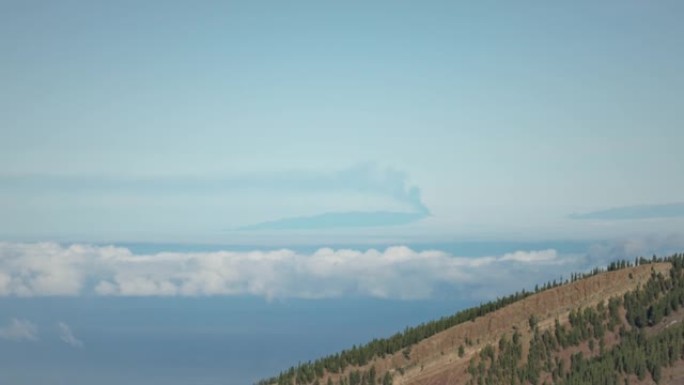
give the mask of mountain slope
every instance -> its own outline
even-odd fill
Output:
[[[661,260],[639,260],[638,267],[622,262],[611,265],[611,271],[603,272],[596,270],[592,274],[563,285],[549,285],[538,294],[518,293],[501,301],[461,312],[462,317],[451,316],[446,324],[442,320],[420,326],[386,340],[375,340],[365,347],[357,348],[292,369],[263,383],[296,384],[314,383],[325,384],[358,385],[375,383],[412,385],[511,383],[593,383],[573,380],[573,372],[585,370],[577,365],[595,365],[592,360],[608,360],[615,349],[646,349],[651,338],[659,338],[680,328],[683,311],[674,311],[684,304],[684,279],[681,272],[682,256],[674,256]],[[638,374],[625,372],[618,378],[644,384],[655,376],[663,383],[681,378],[680,360],[668,358],[668,365],[659,366],[658,373],[651,362],[648,377],[641,368]],[[414,342],[416,333],[422,338]]]
[[[652,267],[658,272],[667,272],[671,265],[667,263],[660,263],[652,266],[646,265],[599,274],[570,284],[557,287],[531,296],[472,322],[459,325],[423,341],[411,350],[415,358],[404,363],[404,375],[394,376],[396,384],[442,384],[445,379],[450,383],[465,383],[463,373],[471,357],[479,352],[488,344],[495,345],[503,334],[511,334],[517,329],[522,335],[523,341],[529,340],[529,320],[533,315],[540,330],[546,330],[554,327],[556,318],[562,326],[567,324],[570,311],[574,309],[591,307],[612,297],[619,296],[645,283],[650,277]],[[464,357],[458,357],[458,348],[464,346]],[[468,344],[466,338],[470,341],[476,341]]]

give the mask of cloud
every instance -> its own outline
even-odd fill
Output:
[[[60,340],[69,345],[75,348],[83,348],[84,345],[83,342],[75,337],[70,327],[66,324],[62,322],[58,322],[57,326],[59,331],[59,336]]]
[[[633,220],[644,219],[667,218],[684,217],[684,203],[666,203],[668,204],[639,205],[619,207],[579,214],[574,214],[570,215],[570,219],[586,219],[609,220]]]
[[[0,339],[12,340],[17,341],[34,341],[38,340],[37,333],[37,329],[35,325],[29,321],[13,318],[10,323],[6,326],[0,327]]]
[[[167,252],[152,254],[135,254],[126,248],[110,246],[74,245],[64,246],[53,243],[20,244],[0,242],[0,271],[6,278],[0,293],[6,296],[89,295],[104,296],[208,296],[251,295],[269,298],[328,298],[349,296],[406,299],[429,298],[471,286],[496,284],[519,289],[520,273],[531,273],[536,277],[533,282],[555,275],[559,265],[577,266],[570,256],[559,256],[555,250],[523,251],[496,256],[472,258],[460,257],[438,250],[417,251],[404,246],[389,247],[384,250],[371,249],[363,250],[320,248],[314,252],[300,253],[288,249],[255,251]]]
[[[405,212],[387,211],[361,212],[357,211],[341,212],[328,212],[311,216],[290,217],[258,223],[238,228],[237,230],[290,230],[362,227],[396,226],[412,223],[425,218],[430,215],[430,211],[422,201],[420,189],[416,186],[409,185],[406,173],[390,168],[383,169],[372,163],[366,163],[333,174],[327,178],[323,178],[313,183],[313,179],[302,185],[319,187],[326,186],[332,190],[349,190],[386,196],[406,205],[410,211]]]
[[[557,258],[556,251],[552,249],[546,249],[548,250],[525,252],[519,251],[512,253],[505,254],[500,260],[503,261],[514,261],[530,263],[535,262],[546,262],[551,261]]]
[[[624,258],[634,258],[638,256],[642,256],[649,257],[654,254],[663,255],[670,255],[676,253],[681,253],[684,249],[684,234],[678,233],[663,234],[633,237],[617,240],[601,242],[596,243],[590,246],[588,252],[588,256],[597,263],[607,263],[614,260]]]
[[[320,228],[319,223],[328,228],[343,227],[389,226],[410,223],[427,217],[431,213],[422,200],[420,188],[410,183],[407,173],[390,167],[382,167],[374,163],[361,163],[348,168],[329,172],[315,172],[303,170],[296,170],[277,173],[254,173],[247,175],[230,175],[206,177],[192,176],[159,176],[137,177],[28,175],[0,175],[0,184],[5,192],[12,192],[22,198],[34,194],[52,196],[67,193],[71,196],[80,194],[101,196],[106,195],[118,205],[145,197],[157,200],[161,197],[172,200],[192,196],[221,196],[222,205],[242,206],[244,201],[261,199],[259,206],[274,208],[273,212],[286,208],[279,214],[270,214],[271,210],[264,210],[271,215],[281,215],[286,212],[287,218],[272,219],[247,226],[237,226],[242,230],[305,229]],[[299,213],[313,214],[309,216],[291,216],[292,196],[305,203],[298,206]],[[93,203],[90,211],[103,202]],[[57,201],[51,208],[63,204]]]
[[[18,243],[0,242],[0,296],[187,296],[260,296],[268,299],[362,297],[405,299],[472,297],[493,297],[521,289],[522,285],[546,282],[574,272],[586,271],[618,259],[632,259],[637,256],[667,255],[684,250],[684,237],[680,234],[638,237],[595,243],[585,251],[559,254],[555,249],[524,250],[478,257],[465,257],[438,250],[417,250],[399,245],[382,249],[343,249],[324,248],[303,252],[287,249],[237,251],[135,253],[124,247],[79,244],[63,245],[55,243]],[[24,322],[14,321],[13,325],[26,326]]]
[[[408,173],[391,168],[382,168],[374,163],[364,163],[333,174],[331,181],[331,185],[338,189],[351,189],[363,192],[370,192],[388,196],[406,204],[416,212],[419,213],[430,214],[429,210],[422,201],[421,192],[418,186],[408,184]]]
[[[391,198],[417,211],[425,212],[429,211],[422,201],[420,189],[416,186],[410,184],[406,172],[389,167],[382,167],[372,161],[331,172],[315,172],[303,170],[296,170],[273,173],[251,173],[247,175],[200,176],[150,176],[140,177],[41,175],[0,175],[0,182],[4,190],[20,191],[24,193],[35,192],[123,192],[137,194],[150,193],[155,195],[160,194],[222,192],[238,190],[245,191],[261,190],[265,191],[307,193],[314,192],[358,192]]]
[[[0,243],[0,295],[33,296],[66,295],[75,295],[81,292],[82,287],[87,269],[83,264],[92,262],[106,250],[97,250],[79,245],[73,245],[66,248],[54,243],[21,244],[17,243]]]

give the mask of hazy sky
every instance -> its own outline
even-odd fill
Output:
[[[479,2],[475,5],[456,2],[276,2],[0,1],[0,236],[5,239],[100,241],[107,240],[233,242],[392,239],[594,237],[682,228],[684,75],[682,1]],[[640,206],[638,217],[619,214],[575,216],[626,206]]]

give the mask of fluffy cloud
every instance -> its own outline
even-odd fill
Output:
[[[14,243],[0,243],[0,295],[10,296],[87,295],[116,296],[183,296],[254,295],[269,298],[326,298],[348,296],[362,296],[382,298],[416,299],[433,297],[443,291],[466,290],[470,286],[483,286],[495,281],[501,290],[520,289],[520,274],[536,274],[530,278],[534,283],[555,276],[559,264],[573,264],[571,256],[560,257],[555,250],[523,251],[497,256],[473,258],[457,257],[441,251],[416,251],[404,246],[390,247],[384,250],[360,250],[322,248],[312,253],[299,253],[288,249],[244,252],[227,251],[207,252],[165,252],[149,255],[132,253],[128,248],[74,244],[66,246],[53,243],[20,244]]]
[[[32,323],[26,320],[22,320],[14,318],[9,324],[0,328],[0,339],[19,341],[25,340],[28,341],[35,341],[38,339],[37,334],[37,330],[36,326]]]
[[[546,262],[555,260],[557,258],[556,251],[551,249],[547,249],[548,250],[526,252],[520,251],[506,254],[499,260],[504,261],[514,261],[530,263],[533,262]]]
[[[76,245],[64,247],[54,243],[21,244],[11,243],[0,243],[0,295],[32,296],[51,295],[75,295],[81,293],[86,271],[86,265],[108,254],[107,248],[98,249],[86,246]]]
[[[69,345],[75,348],[81,348],[84,346],[83,342],[75,337],[70,327],[66,324],[60,321],[57,325],[59,332],[59,336],[60,340]]]

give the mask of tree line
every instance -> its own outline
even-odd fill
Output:
[[[673,265],[667,276],[653,270],[646,284],[620,297],[612,298],[593,307],[572,310],[569,315],[569,323],[562,326],[557,319],[554,327],[541,332],[535,323],[530,322],[531,336],[527,357],[522,356],[523,348],[519,332],[515,330],[511,339],[504,335],[499,341],[498,348],[488,344],[470,362],[466,372],[470,377],[468,385],[521,384],[542,384],[583,385],[604,384],[609,385],[628,384],[630,378],[636,377],[640,381],[648,376],[656,382],[661,381],[663,369],[684,358],[684,324],[679,323],[651,336],[646,333],[647,329],[659,324],[663,318],[684,306],[684,253],[663,259],[637,260],[639,264],[667,261]],[[568,362],[560,358],[560,351],[586,344],[591,353],[586,357],[581,349],[575,349]],[[620,340],[612,349],[607,350],[605,336],[610,331]],[[621,310],[624,310],[625,316],[621,318]]]

